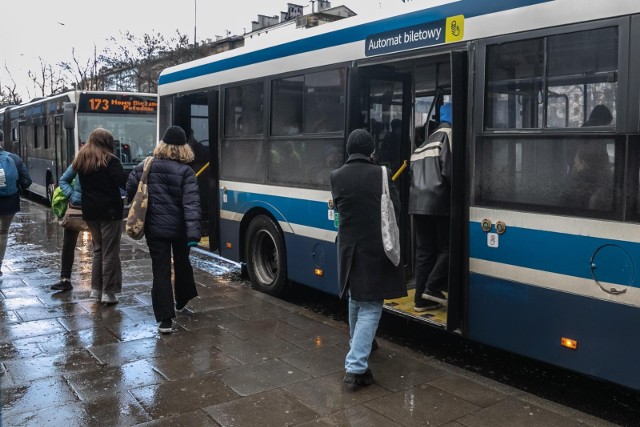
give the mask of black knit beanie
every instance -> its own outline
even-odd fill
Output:
[[[174,145],[185,145],[187,141],[186,135],[183,129],[178,126],[170,126],[166,131],[162,139],[163,143]]]
[[[364,155],[369,156],[373,153],[375,148],[373,139],[369,132],[365,130],[361,129],[357,129],[352,131],[348,138],[347,143],[347,153],[350,155],[355,153],[359,153]]]

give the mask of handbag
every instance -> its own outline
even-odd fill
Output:
[[[125,229],[127,235],[135,240],[140,240],[144,235],[144,228],[148,202],[148,196],[147,179],[150,168],[153,161],[153,157],[147,157],[144,162],[143,172],[137,188],[136,192],[130,205],[129,211],[126,222]]]
[[[67,209],[68,204],[68,200],[62,191],[61,187],[57,186],[52,195],[51,204],[51,209],[58,219],[62,219]]]
[[[390,197],[388,183],[386,166],[382,166],[382,182],[381,209],[381,223],[382,241],[385,253],[394,266],[398,266],[400,261],[400,246],[399,231],[396,219],[393,203]]]
[[[68,205],[65,212],[60,222],[61,226],[68,229],[80,232],[89,231],[88,226],[86,222],[82,217],[82,209],[69,204]]]

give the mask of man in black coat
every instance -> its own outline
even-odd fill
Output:
[[[414,150],[410,160],[411,182],[409,200],[409,214],[413,215],[416,240],[415,273],[416,280],[414,302],[414,311],[421,312],[434,309],[447,303],[447,296],[442,292],[448,289],[450,222],[452,150],[451,139],[452,107],[451,103],[444,103],[440,109],[440,118],[441,124],[425,142]]]
[[[344,382],[347,389],[353,390],[373,383],[373,376],[368,366],[368,359],[381,315],[384,299],[399,298],[407,295],[403,274],[402,262],[396,267],[387,257],[382,244],[381,219],[382,170],[372,159],[374,151],[374,143],[370,134],[365,130],[357,129],[350,134],[347,143],[348,159],[342,167],[332,172],[330,177],[333,201],[339,216],[338,246],[339,254],[339,270],[341,298],[348,292],[349,298],[350,350],[346,357]],[[397,218],[400,211],[400,205],[398,193],[393,182],[389,179],[389,188]]]

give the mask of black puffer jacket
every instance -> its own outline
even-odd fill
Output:
[[[149,203],[145,221],[145,235],[152,237],[157,237],[169,239],[186,239],[190,241],[199,241],[201,237],[201,210],[199,193],[196,176],[192,168],[185,164],[172,160],[155,158],[152,163],[147,182],[149,197]],[[129,203],[133,198],[142,175],[143,163],[139,163],[129,175],[126,186]]]
[[[98,221],[121,220],[123,217],[123,202],[120,190],[127,178],[127,176],[119,159],[112,154],[106,167],[100,168],[87,174],[78,171],[78,179],[80,180],[82,188],[82,212],[84,220]]]

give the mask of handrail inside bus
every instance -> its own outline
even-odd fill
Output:
[[[211,162],[207,162],[196,174],[196,177],[198,177],[209,167],[210,163]]]

